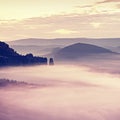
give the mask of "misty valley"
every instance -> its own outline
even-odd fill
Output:
[[[0,0],[0,120],[120,120],[120,0]]]
[[[25,46],[26,40],[19,41],[19,40],[8,44],[0,41],[0,120],[120,120],[120,101],[119,103],[120,95],[120,56],[119,51],[112,50],[111,48],[116,47],[120,44],[117,42],[108,47],[104,47],[106,46],[104,39],[104,45],[97,44],[97,40],[94,41],[94,45],[87,42],[83,43],[82,41],[78,40],[75,42],[65,42],[65,40],[57,45],[57,42],[53,41],[53,46],[49,44],[48,46],[41,45],[42,47],[39,46],[41,41],[37,40],[36,45],[31,42],[28,50]],[[32,53],[33,49],[39,50],[45,48],[41,53],[38,52],[35,54]],[[18,45],[15,50],[11,47],[16,44]],[[21,48],[25,48],[29,51],[27,51]],[[49,45],[50,49],[47,49]],[[20,49],[17,51],[18,47]]]
[[[114,67],[113,73],[106,72],[111,66],[107,66],[106,69],[101,67],[102,71],[97,70],[81,65],[56,65],[54,66],[42,66],[20,67],[8,67],[0,69],[0,74],[1,78],[9,78],[10,79],[6,85],[0,87],[0,119],[3,120],[35,120],[62,120],[80,120],[78,119],[87,120],[99,120],[103,119],[114,120],[114,119],[119,120],[120,118],[119,110],[120,110],[119,102],[120,94],[120,81],[119,71],[115,71]],[[15,83],[11,80],[17,80],[17,83]],[[0,79],[0,84],[1,82],[2,79]]]

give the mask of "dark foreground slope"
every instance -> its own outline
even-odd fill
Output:
[[[55,54],[55,58],[62,59],[74,59],[78,58],[83,57],[94,55],[106,54],[110,53],[113,54],[113,52],[109,50],[102,47],[101,47],[94,45],[81,43],[78,43],[71,45],[64,48],[60,50]]]
[[[13,50],[15,49],[10,48],[9,45],[3,42],[0,42],[0,66],[16,65],[24,65],[39,64],[47,64],[47,58],[39,57],[35,57],[31,54],[28,54],[24,56],[19,54],[18,53]]]

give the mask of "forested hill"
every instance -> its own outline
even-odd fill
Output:
[[[15,51],[13,50],[15,49],[10,48],[9,45],[4,42],[0,42],[0,66],[4,66],[15,65],[24,65],[39,64],[47,64],[47,58],[42,57],[38,57],[34,56],[31,54],[27,54],[23,56],[24,55],[21,55]]]

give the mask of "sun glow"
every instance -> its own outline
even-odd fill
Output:
[[[69,34],[76,33],[76,31],[74,31],[66,29],[59,29],[55,31],[54,32],[54,33],[63,34]]]
[[[98,29],[96,28],[100,28],[101,24],[101,23],[96,22],[92,22],[91,24],[94,28]]]

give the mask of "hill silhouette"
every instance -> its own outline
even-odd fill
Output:
[[[120,38],[60,38],[50,39],[34,38],[30,38],[26,39],[23,39],[11,41],[8,42],[10,46],[20,53],[23,54],[29,53],[33,53],[35,55],[43,55],[47,56],[45,55],[50,54],[55,50],[57,49],[55,48],[63,48],[63,47],[77,43],[83,43],[95,45],[103,47],[111,50],[115,52],[119,52],[120,54],[120,49],[116,48],[120,45]]]
[[[4,42],[0,42],[0,66],[16,65],[24,65],[39,64],[47,64],[47,58],[33,56],[32,54],[28,54],[23,56],[24,55],[21,55],[15,51],[13,50],[15,49],[10,48],[9,45]]]
[[[55,58],[64,59],[73,59],[81,57],[93,55],[98,54],[113,53],[113,52],[109,50],[102,47],[100,47],[95,45],[80,43],[75,43],[77,44],[73,44],[69,46],[63,48],[56,53]]]
[[[104,47],[107,46],[105,47],[110,46],[118,46],[120,43],[120,38],[61,38],[49,39],[33,38],[27,38],[29,39],[24,39],[16,40],[8,42],[10,46],[11,45],[25,45],[23,46],[28,45],[26,46],[31,45],[37,45],[37,46],[41,45],[39,46],[43,45],[41,46],[46,45],[44,46],[49,45],[53,45],[51,46],[56,45],[61,46],[65,45],[65,46],[77,43],[83,43],[96,45]]]

